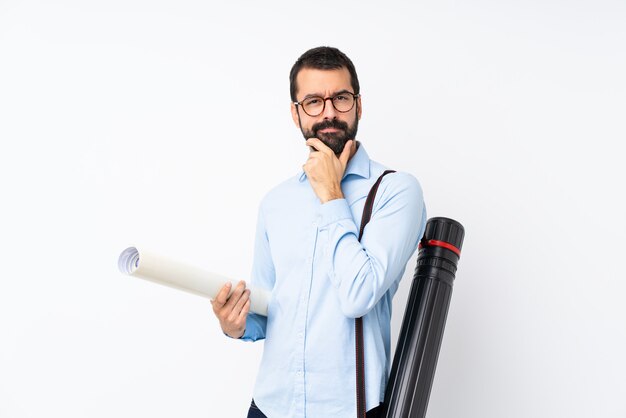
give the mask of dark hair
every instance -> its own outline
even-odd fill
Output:
[[[359,94],[360,88],[357,74],[354,66],[351,60],[342,52],[336,48],[324,46],[311,49],[307,51],[299,57],[292,67],[290,73],[290,93],[292,101],[296,101],[296,96],[297,90],[296,79],[298,74],[301,69],[306,68],[325,70],[332,70],[345,68],[349,71],[351,78],[351,85],[355,94]]]

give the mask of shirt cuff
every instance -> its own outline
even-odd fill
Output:
[[[246,341],[256,341],[265,338],[265,332],[267,320],[267,317],[253,313],[249,313],[246,319],[246,327],[243,335],[239,339]]]
[[[322,228],[339,221],[345,219],[352,219],[352,214],[346,199],[342,198],[340,199],[335,199],[327,202],[321,205],[320,214],[320,227]]]

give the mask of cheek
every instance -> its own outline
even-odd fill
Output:
[[[355,115],[354,116],[344,120],[348,123],[348,125],[351,127],[353,127],[357,121],[359,116]]]
[[[318,122],[316,119],[309,117],[302,117],[301,120],[302,129],[306,132],[308,132],[312,131],[313,125]]]

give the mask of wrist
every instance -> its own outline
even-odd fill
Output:
[[[340,188],[338,190],[336,189],[327,191],[327,192],[320,196],[320,200],[322,204],[326,203],[332,200],[341,199],[345,198]]]
[[[324,204],[329,202],[333,200],[342,199],[345,197],[342,195],[334,195],[323,199],[320,199],[321,203]]]
[[[233,339],[238,339],[242,338],[245,333],[245,328],[243,331],[237,332],[224,332],[225,335]]]
[[[222,329],[223,333],[229,337],[234,339],[238,339],[242,337],[245,333],[245,327],[242,329],[229,329],[226,327],[222,327]]]

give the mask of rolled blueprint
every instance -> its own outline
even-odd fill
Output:
[[[454,281],[464,236],[464,228],[459,222],[448,218],[438,217],[428,220],[423,238],[420,243],[417,264],[393,361],[390,377],[387,385],[384,406],[386,418],[425,418],[427,407],[442,339]]]
[[[173,260],[166,257],[145,251],[141,251],[134,247],[129,247],[120,254],[118,261],[119,270],[124,274],[144,279],[204,297],[215,298],[219,291],[226,282],[233,283],[231,293],[239,281]],[[248,288],[250,292],[250,311],[267,317],[267,308],[271,293],[263,289]]]

